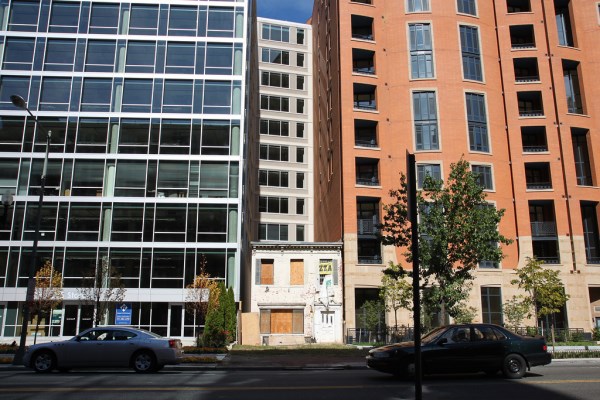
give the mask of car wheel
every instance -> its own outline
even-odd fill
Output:
[[[510,354],[504,359],[503,366],[503,373],[506,378],[513,379],[518,379],[523,377],[526,371],[527,366],[525,359],[521,356],[517,354]]]
[[[52,352],[48,351],[39,351],[33,355],[32,359],[31,364],[34,370],[39,373],[46,373],[50,372],[55,368],[56,364],[56,357]]]
[[[153,372],[157,370],[157,363],[154,354],[149,351],[141,351],[134,354],[132,361],[133,368],[136,372],[140,373],[144,373]]]

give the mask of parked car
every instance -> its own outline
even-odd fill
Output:
[[[43,343],[30,346],[25,354],[23,361],[24,365],[41,373],[49,372],[55,369],[65,372],[73,368],[104,367],[130,367],[141,373],[159,371],[164,365],[180,363],[183,356],[182,345],[179,339],[166,338],[148,331],[132,328],[116,326],[102,326],[88,329],[69,340],[64,341]]]
[[[490,375],[494,375],[501,370],[505,377],[513,379],[520,378],[533,366],[548,365],[551,361],[551,355],[547,351],[546,339],[540,336],[528,337],[519,335],[499,326],[491,324],[461,324],[441,327],[433,330],[423,337],[421,342],[422,368],[423,374],[474,372],[484,372]],[[378,371],[405,377],[414,373],[414,342],[403,342],[376,348],[371,350],[366,358],[367,366]]]

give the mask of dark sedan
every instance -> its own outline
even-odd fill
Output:
[[[55,369],[65,372],[73,368],[106,367],[131,367],[137,372],[153,372],[161,369],[164,365],[180,363],[183,357],[182,345],[179,339],[166,338],[148,331],[133,328],[116,326],[104,326],[89,329],[84,331],[70,340],[37,344],[29,347],[24,357],[23,363],[37,372],[50,372]]]
[[[442,327],[435,329],[422,338],[422,368],[424,374],[451,373],[482,372],[493,375],[500,371],[508,378],[514,379],[520,378],[533,366],[548,365],[551,361],[551,356],[547,351],[546,341],[542,336],[528,337],[519,335],[499,326],[490,324],[462,324]],[[372,349],[366,359],[368,367],[383,372],[405,377],[414,373],[414,342],[403,342]]]

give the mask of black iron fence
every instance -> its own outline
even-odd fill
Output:
[[[346,334],[346,344],[378,345],[394,343],[413,340],[414,336],[414,331],[412,327],[408,326],[401,326],[399,327],[388,327],[376,330],[371,330],[363,328],[348,328]],[[552,335],[554,331],[554,340],[557,342],[574,342],[592,340],[592,333],[586,332],[581,328],[554,328],[553,331],[549,328],[541,327],[505,327],[508,329],[522,335],[529,336],[541,335],[545,337],[548,342],[552,342]]]

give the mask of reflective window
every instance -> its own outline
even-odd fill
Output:
[[[122,110],[124,112],[150,112],[150,108],[152,99],[152,80],[141,80],[127,79],[124,84]]]
[[[7,69],[18,70],[32,70],[34,47],[34,39],[9,37],[6,41],[3,64],[2,65],[2,69],[7,70]]]
[[[98,34],[116,34],[118,29],[119,15],[119,4],[110,4],[98,3],[94,2],[92,6],[89,28],[89,33]]]
[[[270,135],[277,136],[289,136],[289,122],[287,121],[272,120],[266,119],[260,119],[260,134]]]
[[[285,97],[265,95],[261,95],[261,99],[260,108],[264,110],[279,111],[289,112],[289,98]]]
[[[289,65],[289,51],[285,51],[274,49],[267,48],[263,48],[261,54],[261,61],[267,63],[280,64],[285,65]]]
[[[144,5],[132,5],[131,10],[129,26],[129,34],[144,35],[156,35],[158,32],[157,25],[158,27],[158,6]]]
[[[232,83],[227,81],[205,81],[204,96],[204,102],[203,113],[212,114],[229,114],[231,111],[231,87]]]
[[[79,125],[77,133],[76,152],[81,153],[104,153],[106,149],[108,126],[108,119],[103,118],[99,119],[81,118],[79,121]]]
[[[490,151],[486,112],[485,98],[483,94],[473,93],[466,93],[466,101],[467,115],[469,138],[470,150],[473,151],[489,152]]]
[[[457,8],[458,12],[475,16],[477,15],[476,6],[476,0],[457,0]]]
[[[110,111],[111,96],[112,88],[112,79],[86,78],[83,82],[83,88],[81,102],[81,111]]]
[[[4,194],[5,193],[16,193],[18,173],[19,169],[19,159],[0,159],[0,192]]]
[[[430,24],[409,24],[411,64],[411,78],[432,78],[434,75],[433,54],[431,30]]]
[[[119,145],[119,153],[123,153],[148,154],[148,147],[150,124],[150,120],[132,119],[122,119],[120,124]]]
[[[160,154],[189,154],[191,122],[190,120],[162,120],[160,140]]]
[[[24,117],[6,117],[0,117],[0,151],[16,152],[21,151],[21,144],[23,139],[24,123],[25,125]]]
[[[158,166],[157,193],[158,197],[187,197],[189,166],[187,162],[169,161],[160,161]]]
[[[111,240],[116,241],[142,241],[143,220],[144,221],[143,215],[144,211],[143,205],[135,204],[123,204],[115,203],[113,208],[111,234]],[[124,255],[115,258],[121,259],[119,264],[122,265],[127,262],[127,259],[135,259],[135,265],[139,267],[139,258],[134,253],[128,257]],[[111,261],[114,266],[115,255],[111,253]],[[131,272],[123,276],[132,276]]]
[[[477,27],[467,26],[460,26],[460,34],[463,70],[464,78],[472,80],[481,81],[483,80],[482,74],[481,57],[479,46],[479,36]]]
[[[154,241],[160,241],[181,242],[185,241],[186,219],[186,210],[185,205],[179,205],[157,204],[154,228]],[[156,257],[157,260],[161,260],[159,265],[155,264],[153,268],[153,277],[172,277],[181,276],[181,273],[174,273],[171,259],[169,265],[163,261],[165,257]]]
[[[78,26],[80,2],[53,2],[51,11],[48,31],[51,32],[76,33]]]
[[[100,228],[100,216],[101,210],[99,206],[82,203],[84,204],[80,204],[75,203],[71,205],[69,212],[68,229],[67,240],[77,240],[82,241],[86,240],[93,241],[98,240]]]
[[[296,65],[299,67],[304,67],[305,59],[305,54],[303,53],[297,53],[297,61]]]
[[[113,72],[114,67],[116,43],[115,41],[103,40],[89,40],[88,42],[87,55],[85,67],[85,71],[96,72]]]
[[[199,193],[200,197],[227,197],[227,191],[229,179],[229,165],[225,162],[214,162],[206,161],[201,163],[199,185],[200,192]]]
[[[14,110],[14,106],[10,99],[10,95],[17,94],[24,98],[27,102],[28,97],[30,80],[29,77],[0,76],[0,107],[3,109],[9,109]]]
[[[486,190],[493,190],[493,182],[492,171],[491,166],[487,165],[472,165],[472,171],[475,176],[476,181]]]
[[[104,178],[104,161],[94,160],[76,160],[74,167],[73,176],[72,195],[91,196],[97,196],[102,195],[103,182]]]
[[[146,177],[146,161],[137,161],[119,160],[116,167],[115,188],[114,195],[118,197],[145,197]]]
[[[188,113],[192,111],[193,85],[193,80],[186,81],[182,80],[166,80],[164,84],[163,104],[162,111],[165,112],[184,113]]]
[[[413,104],[414,122],[416,150],[439,150],[437,111],[435,92],[413,92]]]
[[[206,155],[229,155],[230,133],[231,128],[230,125],[230,121],[206,120],[203,125],[201,144],[201,154]]]
[[[270,40],[284,42],[290,42],[290,37],[289,33],[290,31],[289,27],[284,27],[282,26],[263,23],[262,28],[262,39],[266,40]]]
[[[176,43],[170,42],[167,46],[166,66],[165,71],[167,73],[194,74],[195,49],[195,43]]]
[[[260,144],[260,152],[259,157],[261,160],[280,161],[289,161],[289,149],[287,146],[283,146],[270,144]]]
[[[171,36],[196,36],[198,11],[196,7],[172,6],[170,7],[168,35]]]
[[[234,9],[225,7],[210,7],[208,13],[207,36],[212,37],[234,37]]]
[[[407,12],[419,12],[430,11],[430,9],[429,0],[406,0]]]
[[[429,176],[435,180],[441,180],[441,166],[438,164],[417,164],[417,188],[421,189],[425,181],[426,176]]]
[[[74,60],[75,56],[75,40],[65,39],[53,39],[49,38],[46,47],[46,55],[44,63],[44,70],[51,71],[73,71]]]
[[[8,25],[8,29],[12,31],[18,31],[37,32],[38,18],[40,3],[39,1],[34,1],[12,0],[11,9]]]
[[[287,188],[289,184],[288,173],[287,171],[267,170],[259,170],[259,185],[264,186],[283,187]],[[296,187],[301,188],[300,185]]]
[[[225,74],[229,75],[232,74],[233,64],[233,46],[229,44],[208,43],[206,50],[206,74]]]
[[[155,57],[156,42],[143,42],[129,41],[127,49],[127,55],[125,72],[130,72],[151,73],[154,71]]]
[[[71,78],[46,77],[43,79],[40,99],[39,110],[44,111],[48,110],[57,111],[67,111],[69,103],[71,87]]]
[[[259,229],[259,236],[260,240],[275,240],[288,241],[288,225],[284,224],[260,224]]]
[[[289,74],[282,73],[270,71],[262,71],[261,74],[261,82],[260,80],[261,85],[278,87],[289,88]]]

